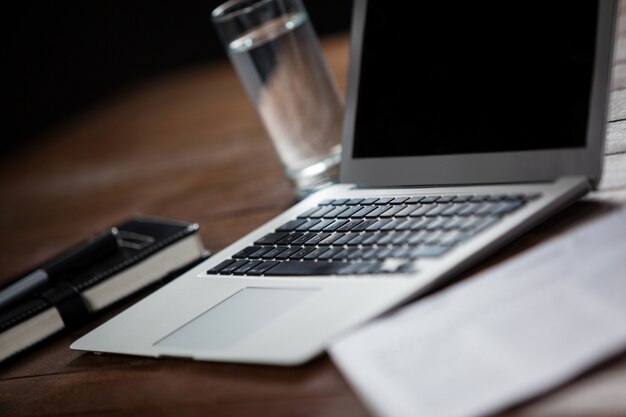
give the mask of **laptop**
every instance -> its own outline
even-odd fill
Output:
[[[322,353],[331,339],[399,305],[431,291],[593,189],[600,179],[608,101],[617,0],[533,2],[429,2],[417,4],[414,12],[404,11],[397,2],[356,0],[353,11],[350,64],[343,139],[340,183],[315,193],[71,344],[73,349],[156,357],[169,356],[202,360],[284,365],[300,364]]]

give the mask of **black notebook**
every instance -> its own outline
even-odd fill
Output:
[[[143,216],[136,216],[115,227],[117,247],[60,280],[50,283],[26,298],[0,310],[0,362],[62,331],[86,322],[97,312],[151,284],[168,281],[208,256],[208,251],[204,248],[198,232],[199,228],[197,224],[177,220]]]

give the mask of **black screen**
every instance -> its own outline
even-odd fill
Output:
[[[380,0],[370,0],[368,4],[362,51],[353,153],[354,158],[436,155],[585,147],[597,20],[598,1],[530,1],[518,2],[496,1],[443,1],[415,2],[415,12],[407,11],[404,3]]]

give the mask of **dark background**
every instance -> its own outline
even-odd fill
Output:
[[[0,135],[0,153],[4,153],[18,146],[29,142],[106,98],[143,80],[190,66],[205,64],[214,59],[224,58],[225,54],[210,23],[210,13],[222,0],[153,1],[145,0],[110,0],[66,1],[20,0],[7,9],[3,7],[7,46],[4,50],[5,84],[6,113],[4,134]],[[320,36],[349,29],[352,0],[304,0],[314,25]]]

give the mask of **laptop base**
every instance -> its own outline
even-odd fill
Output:
[[[406,301],[442,285],[447,280],[586,193],[589,187],[586,178],[567,177],[551,183],[414,189],[359,189],[350,185],[336,185],[313,195],[280,215],[75,342],[72,349],[157,357],[164,356],[186,357],[198,360],[225,361],[285,365],[300,364],[322,352],[330,339]],[[412,272],[388,272],[361,274],[290,276],[274,276],[222,275],[208,272],[291,220],[329,199],[371,198],[408,196],[440,196],[455,194],[519,194],[540,195],[486,230],[450,250],[440,257],[416,258]]]

